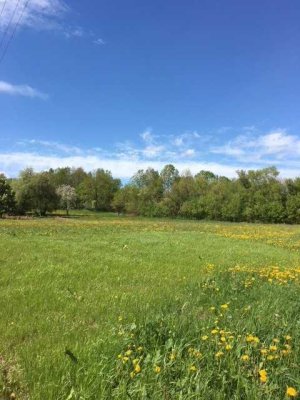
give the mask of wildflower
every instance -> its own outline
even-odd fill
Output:
[[[159,373],[161,372],[161,367],[160,367],[156,365],[154,369],[154,372],[158,374]]]
[[[215,311],[215,307],[213,305],[211,308],[210,306],[210,311]]]
[[[228,309],[228,304],[223,304],[222,303],[221,308],[225,310]]]
[[[216,358],[219,358],[223,356],[225,354],[221,351],[218,351],[215,355]]]
[[[218,334],[218,329],[213,329],[211,332],[211,334],[215,335]]]
[[[135,359],[132,361],[133,365],[134,365],[138,364],[139,360],[140,359]]]
[[[228,352],[229,351],[232,349],[232,346],[229,344],[227,344],[225,348]]]
[[[204,341],[206,341],[208,338],[208,336],[206,335],[204,335],[200,338]]]
[[[277,351],[277,346],[273,345],[271,345],[269,346],[270,350],[271,351]]]
[[[281,354],[284,356],[286,356],[290,354],[290,350],[285,350],[285,349],[281,351]]]
[[[285,338],[288,342],[290,340],[293,338],[289,335],[286,335]]]
[[[132,350],[127,350],[125,354],[126,356],[130,356],[132,354]]]
[[[135,367],[134,371],[136,372],[134,373],[140,373],[141,372],[141,368],[139,364],[136,364]]]
[[[259,372],[260,380],[262,383],[266,383],[267,381],[267,374],[266,370],[260,370]]]
[[[260,352],[262,355],[266,355],[268,353],[268,349],[262,348],[260,351]]]
[[[141,352],[143,349],[142,345],[141,347],[140,345],[137,349],[138,352]]]
[[[280,342],[278,338],[274,338],[273,341],[275,343],[279,343]]]
[[[133,371],[131,372],[130,373],[130,377],[133,379],[135,376],[135,372]]]
[[[169,357],[171,361],[174,361],[176,358],[176,354],[175,353],[171,353]]]
[[[196,372],[197,370],[197,368],[193,365],[190,366],[190,371],[192,372]]]
[[[272,355],[268,355],[267,358],[268,361],[270,361],[274,360],[275,357]]]
[[[286,394],[287,396],[292,397],[296,397],[298,393],[296,389],[292,387],[287,387]]]
[[[223,336],[220,338],[221,342],[226,342],[226,338]]]
[[[249,356],[247,355],[242,355],[241,358],[242,361],[249,361]]]
[[[122,354],[118,354],[117,358],[120,359],[122,358]]]
[[[126,363],[127,362],[129,358],[125,356],[124,358],[123,356],[123,363]]]

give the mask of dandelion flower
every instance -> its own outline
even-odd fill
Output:
[[[260,370],[259,372],[260,380],[262,383],[266,383],[267,381],[267,371],[265,370]]]
[[[221,351],[220,351],[216,353],[215,356],[217,358],[219,358],[223,356],[225,354]]]
[[[241,358],[242,361],[249,361],[249,355],[242,355]]]
[[[209,336],[205,335],[200,338],[204,341],[205,341],[209,338],[207,337]]]
[[[134,373],[140,373],[141,372],[141,368],[139,364],[136,364],[135,367],[134,371],[136,372]]]
[[[229,344],[227,344],[225,348],[228,352],[229,351],[232,349],[232,346]]]
[[[221,308],[225,310],[228,309],[228,304],[223,304],[222,303]]]
[[[292,387],[287,387],[286,394],[287,396],[292,397],[296,397],[298,393],[296,389]]]
[[[197,370],[196,366],[192,365],[190,367],[190,371],[192,372],[196,372]]]
[[[154,372],[158,374],[159,373],[161,372],[161,367],[157,366],[155,366],[154,371]]]

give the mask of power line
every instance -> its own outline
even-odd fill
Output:
[[[4,31],[4,33],[0,44],[0,48],[1,50],[2,46],[5,42],[6,37],[8,34],[10,29],[10,25],[12,25],[16,12],[20,4],[20,1],[22,0],[18,0],[18,2],[17,2],[13,12],[12,11],[11,17],[8,22]]]
[[[27,0],[22,10],[16,23],[14,28],[13,29],[11,35],[6,44],[6,46],[5,46],[1,56],[0,57],[0,65],[3,60],[7,52],[8,48],[10,44],[14,38],[18,27],[23,17],[25,11],[30,1],[31,0]],[[17,9],[20,2],[20,0],[19,0],[14,12],[15,15],[16,9]],[[13,17],[11,20],[11,21],[13,20],[14,16]],[[1,49],[1,45],[0,47]]]
[[[4,0],[3,3],[2,10],[1,8],[0,18],[1,18],[6,5],[7,0]]]

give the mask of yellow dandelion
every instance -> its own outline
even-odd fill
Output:
[[[295,388],[291,387],[287,387],[286,394],[287,396],[292,397],[296,397],[298,394],[297,390]]]
[[[161,372],[161,367],[156,365],[154,369],[154,372],[158,374],[159,373]]]
[[[141,372],[141,368],[139,364],[136,364],[134,369],[135,373],[140,373]]]
[[[191,365],[189,369],[190,369],[191,372],[196,372],[197,370],[196,366],[192,365]]]
[[[225,309],[224,310],[228,309],[229,305],[228,307],[228,304],[222,304],[221,307],[221,309]]]
[[[204,335],[200,338],[204,341],[206,341],[208,338],[208,336],[206,335]]]
[[[223,335],[220,339],[220,341],[224,343],[225,341],[226,343],[226,339]]]
[[[223,356],[225,354],[221,351],[218,351],[215,355],[216,358],[219,358]]]
[[[266,370],[260,370],[259,373],[261,383],[266,383],[267,381],[267,374]]]
[[[277,351],[277,346],[273,345],[270,345],[269,347],[270,351]]]
[[[218,334],[219,330],[218,332],[218,329],[213,329],[211,332],[211,334],[215,335]]]
[[[293,338],[289,335],[286,335],[285,338],[285,340],[289,341]]]
[[[229,351],[232,349],[232,346],[229,344],[227,344],[225,348],[228,352]]]
[[[260,352],[262,355],[266,355],[268,353],[268,349],[262,348],[260,351]]]
[[[249,355],[242,355],[241,358],[241,360],[247,362],[245,361],[249,361]]]

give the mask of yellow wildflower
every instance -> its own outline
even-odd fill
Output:
[[[190,366],[190,371],[192,372],[196,372],[197,370],[197,368],[193,365]]]
[[[241,358],[242,361],[249,361],[249,355],[242,355]]]
[[[267,371],[265,370],[260,370],[259,372],[260,380],[262,383],[266,383],[267,381]]]
[[[134,371],[136,372],[134,373],[140,373],[141,372],[141,368],[139,364],[136,364],[135,367]]]
[[[221,308],[225,310],[228,309],[228,304],[223,304],[222,303]]]
[[[216,335],[214,334],[218,334],[218,329],[213,329],[211,332],[211,334]]]
[[[135,376],[135,372],[133,371],[131,372],[130,373],[130,377],[133,379]]]
[[[220,351],[216,353],[215,356],[217,358],[219,358],[223,356],[225,354],[221,351]]]
[[[161,367],[157,366],[155,366],[154,371],[156,373],[160,373],[161,371]]]
[[[229,344],[227,344],[225,348],[228,352],[229,351],[232,349],[232,346]]]
[[[206,335],[204,335],[200,338],[204,341],[206,341],[208,338],[208,336]]]
[[[292,387],[287,387],[286,394],[287,396],[292,397],[296,397],[298,393],[296,389]]]

